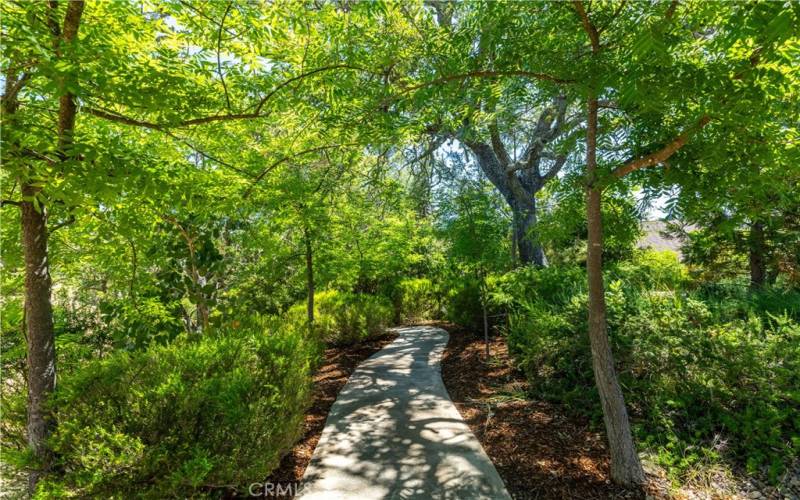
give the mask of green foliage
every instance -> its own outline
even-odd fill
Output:
[[[2,2],[3,142],[0,307],[5,388],[24,389],[24,270],[17,204],[28,201],[48,209],[49,252],[60,388],[55,404],[61,426],[54,443],[63,454],[65,477],[47,482],[49,496],[129,495],[142,488],[148,496],[200,494],[206,484],[241,481],[256,461],[266,470],[292,434],[303,391],[294,389],[322,341],[341,345],[379,334],[392,318],[410,321],[445,311],[450,320],[476,327],[486,307],[492,317],[511,309],[509,340],[539,391],[583,404],[592,392],[585,334],[585,220],[582,134],[589,86],[600,89],[598,168],[604,187],[603,215],[611,336],[646,439],[662,429],[666,461],[695,434],[705,443],[713,430],[731,434],[734,451],[755,463],[773,462],[777,452],[797,453],[780,442],[796,405],[795,351],[786,338],[796,339],[800,251],[798,197],[798,8],[792,2],[594,2],[586,11],[602,40],[593,57],[573,4],[564,2],[164,2],[87,2],[75,41],[63,44],[55,35],[71,2]],[[507,203],[453,156],[466,130],[492,127],[515,165],[529,153],[541,156],[541,166],[505,171],[531,186],[547,181],[546,166],[563,158],[565,177],[551,179],[538,200],[542,213],[534,234],[559,268],[506,272],[512,264]],[[703,226],[687,252],[694,282],[672,257],[634,251],[641,211],[632,194],[641,190],[654,199],[670,192],[670,215]],[[749,295],[740,278],[751,249],[743,236],[754,222],[764,225],[768,280],[774,287]],[[531,133],[555,125],[536,113],[556,95],[570,102],[559,138],[523,151]],[[655,152],[680,136],[684,144],[671,156],[613,182],[608,174],[624,160]],[[3,395],[3,445],[24,446],[19,433],[25,400]],[[319,339],[304,339],[307,246],[313,259],[316,302]],[[248,325],[246,334],[229,326],[255,313],[280,316],[289,326]],[[59,138],[59,112],[71,93],[77,105],[74,130]],[[407,159],[408,145],[437,140],[449,130],[456,141]],[[711,402],[708,418],[690,413],[702,394]],[[241,443],[268,441],[259,458]],[[264,411],[242,411],[251,396]],[[691,128],[702,115],[713,118],[700,130]],[[32,200],[21,196],[22,187],[37,188]],[[290,419],[280,436],[275,419]],[[297,354],[298,367],[281,361]]]
[[[468,275],[464,275],[459,279],[451,279],[447,284],[448,288],[445,307],[445,316],[448,321],[457,324],[470,328],[478,330],[482,328],[482,293],[483,281]]]
[[[472,328],[482,328],[484,304],[490,316],[488,299],[489,287],[487,280],[489,273],[507,268],[511,263],[510,239],[508,232],[508,217],[503,204],[496,193],[492,193],[486,186],[465,186],[440,206],[440,233],[450,243],[447,249],[447,264],[442,277],[447,292],[444,296],[446,317],[449,321]]]
[[[767,290],[761,293],[724,295],[719,291],[687,290],[687,271],[677,260],[662,253],[640,252],[635,260],[618,264],[606,273],[609,333],[620,378],[640,442],[647,448],[655,451],[661,463],[678,475],[702,459],[730,457],[746,465],[752,471],[766,465],[773,477],[800,452],[797,441],[791,439],[800,432],[800,399],[796,390],[800,375],[800,324],[797,320],[799,294],[795,291]],[[588,343],[586,317],[587,300],[582,270],[575,268],[554,268],[511,273],[501,278],[495,300],[511,308],[508,330],[509,346],[530,381],[533,394],[564,403],[566,408],[591,414],[599,423],[600,415]],[[778,307],[764,308],[774,296],[785,297]]]
[[[585,262],[587,230],[584,193],[578,176],[571,175],[552,183],[543,195],[543,201],[552,204],[552,208],[542,213],[538,226],[541,241],[548,249],[554,265],[570,265]],[[641,235],[640,222],[641,217],[636,202],[626,186],[617,184],[610,191],[602,207],[602,213],[604,244],[604,258],[608,263],[630,258]]]
[[[136,496],[151,498],[196,496],[226,486],[246,488],[249,483],[264,478],[299,435],[310,392],[310,370],[315,362],[316,346],[299,331],[280,327],[274,320],[251,318],[238,325],[198,338],[182,336],[169,344],[131,352],[120,350],[107,357],[85,362],[80,369],[63,373],[52,402],[58,426],[51,442],[61,473],[50,477],[40,488],[39,497],[48,498],[57,492],[61,497]]]
[[[399,282],[396,288],[394,302],[396,314],[395,315],[401,323],[412,323],[425,320],[437,319],[440,312],[439,301],[439,294],[431,280],[427,278],[409,278]]]
[[[636,250],[633,260],[620,262],[610,268],[611,275],[624,277],[626,283],[640,289],[665,290],[674,290],[683,288],[689,284],[689,274],[686,266],[681,264],[676,253],[672,251],[656,251],[648,249]]]
[[[441,232],[449,242],[448,255],[450,264],[461,272],[485,274],[486,270],[504,266],[510,259],[510,251],[508,245],[507,215],[503,212],[504,208],[497,195],[484,186],[480,187],[466,187],[442,204],[440,208]]]
[[[314,300],[314,328],[315,334],[323,343],[331,345],[347,345],[384,334],[387,327],[391,325],[393,317],[393,310],[391,302],[384,297],[365,294],[359,294],[334,290],[329,290],[315,293]],[[294,325],[307,325],[307,303],[299,303],[288,310],[287,317],[290,323]]]

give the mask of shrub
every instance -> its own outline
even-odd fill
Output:
[[[424,278],[417,278],[415,279],[407,279],[400,281],[396,288],[395,295],[395,303],[396,317],[401,323],[413,322],[437,318],[439,314],[439,306],[436,291],[431,280]]]
[[[679,261],[677,253],[670,251],[657,251],[649,249],[637,250],[631,260],[620,262],[611,270],[611,274],[622,278],[629,284],[641,288],[665,290],[672,290],[687,285],[689,276],[688,269]]]
[[[676,475],[702,459],[724,454],[753,469],[765,465],[774,476],[800,452],[800,392],[800,326],[794,318],[798,310],[762,310],[765,294],[776,294],[785,298],[782,304],[794,304],[785,292],[769,291],[710,299],[706,292],[681,290],[686,278],[675,261],[645,254],[645,260],[617,266],[607,272],[607,302],[609,333],[618,370],[638,438]],[[509,347],[531,383],[531,391],[537,396],[566,403],[568,408],[591,415],[599,425],[601,414],[593,377],[586,322],[587,295],[574,268],[516,271],[501,278],[495,296],[512,310],[507,331]]]
[[[299,435],[310,392],[310,372],[316,349],[299,331],[274,327],[264,320],[252,319],[241,328],[229,328],[197,338],[179,337],[171,343],[131,352],[119,351],[108,357],[87,362],[79,371],[62,375],[52,401],[58,426],[51,443],[58,458],[59,475],[50,476],[41,486],[39,497],[64,496],[94,497],[132,495],[153,498],[194,496],[224,486],[243,487],[268,475]]]
[[[314,298],[315,320],[315,333],[324,343],[334,345],[345,345],[353,343],[383,334],[386,328],[392,323],[393,309],[390,301],[384,297],[365,294],[358,294],[333,290],[316,293]],[[291,307],[286,318],[293,324],[304,324],[306,320],[306,305],[304,301]]]

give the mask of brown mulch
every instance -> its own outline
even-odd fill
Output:
[[[303,435],[290,452],[285,455],[278,466],[264,482],[284,485],[295,484],[301,480],[323,430],[327,416],[334,401],[356,367],[364,360],[394,340],[396,333],[389,333],[379,338],[344,347],[332,347],[325,350],[324,359],[313,377],[313,401],[305,416]]]
[[[501,335],[490,338],[490,355],[487,361],[484,356],[485,345],[482,338],[452,325],[443,325],[451,333],[442,364],[442,375],[448,391],[459,411],[494,463],[510,494],[516,499],[604,499],[615,498],[636,499],[645,498],[645,492],[625,489],[611,483],[608,456],[604,435],[591,427],[588,421],[568,415],[556,405],[526,398],[527,384],[525,376],[513,368],[505,340]]]

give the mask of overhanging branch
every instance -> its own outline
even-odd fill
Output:
[[[262,180],[267,174],[285,162],[292,159],[311,153],[337,148],[356,145],[359,143],[347,143],[345,144],[338,144],[322,146],[307,149],[294,154],[285,156],[272,163],[257,176],[256,176],[251,185],[243,194],[243,198],[247,198],[254,188],[256,184]]]
[[[177,128],[193,126],[215,122],[257,119],[267,117],[270,113],[261,113],[262,109],[270,99],[287,86],[302,79],[321,72],[337,69],[346,69],[366,71],[361,67],[343,64],[338,64],[314,69],[286,80],[278,85],[258,102],[253,112],[241,113],[228,113],[188,119],[174,123],[157,123],[125,116],[119,113],[88,106],[81,108],[84,112],[109,121],[161,131],[172,128]]]
[[[708,115],[704,115],[697,123],[681,133],[661,149],[645,156],[631,160],[613,170],[612,176],[616,178],[621,178],[634,171],[659,164],[665,161],[686,144],[692,135],[709,123],[711,119]]]

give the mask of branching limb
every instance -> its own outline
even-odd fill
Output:
[[[704,115],[696,124],[681,133],[661,149],[645,156],[631,160],[613,170],[612,175],[615,178],[621,178],[634,171],[659,164],[665,161],[686,144],[692,135],[707,125],[711,119],[708,115]]]
[[[267,174],[283,163],[294,158],[308,154],[327,150],[337,148],[356,145],[359,143],[347,143],[345,144],[339,144],[329,145],[306,149],[297,153],[285,156],[276,161],[271,164],[257,176],[256,176],[251,185],[243,194],[243,198],[247,198],[250,194],[257,183],[261,181]]]
[[[497,120],[495,118],[490,125],[489,129],[492,147],[502,167],[507,169],[511,163],[511,159],[501,139],[498,128]]]
[[[223,88],[228,112],[231,113],[231,104],[227,87],[222,69],[221,60],[221,52],[222,32],[224,28],[224,24],[232,6],[232,2],[228,2],[225,10],[219,25],[217,41],[217,50],[216,54],[217,62],[217,69]]]
[[[563,167],[566,162],[567,156],[562,154],[555,157],[553,164],[541,178],[542,183],[546,182],[555,177],[558,173]]]
[[[584,30],[587,34],[590,40],[592,52],[596,54],[600,51],[600,45],[599,34],[596,28],[590,19],[583,5],[583,1],[577,0],[573,2],[573,4],[581,20]]]
[[[117,112],[90,106],[83,107],[82,111],[109,121],[161,131],[172,128],[181,128],[216,122],[256,119],[267,117],[270,113],[261,113],[263,108],[269,100],[288,85],[302,79],[324,71],[328,71],[336,69],[347,69],[361,71],[367,71],[357,66],[342,64],[338,64],[314,69],[286,80],[278,85],[269,93],[260,100],[253,112],[243,113],[231,113],[214,115],[189,119],[171,124],[162,124],[134,118],[123,115]]]

